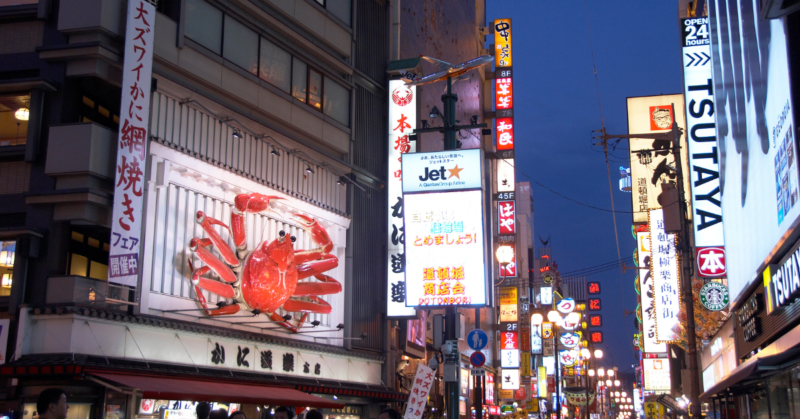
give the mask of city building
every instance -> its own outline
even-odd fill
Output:
[[[115,0],[14,0],[0,2],[0,32],[7,41],[0,50],[0,195],[0,231],[3,257],[0,295],[4,389],[0,409],[29,419],[37,394],[46,387],[64,386],[72,406],[69,418],[155,417],[162,406],[179,416],[201,400],[212,401],[257,418],[279,405],[321,407],[326,417],[377,418],[380,408],[405,398],[393,388],[394,368],[385,364],[389,340],[382,308],[384,265],[381,250],[387,234],[378,214],[386,214],[386,146],[374,140],[386,132],[387,65],[389,60],[389,6],[382,0],[301,0],[248,2],[236,0],[161,0],[152,12],[140,1],[126,14],[127,3]],[[222,282],[232,273],[213,258],[238,257],[228,226],[241,211],[235,200],[270,196],[269,211],[249,206],[237,228],[249,250],[278,239],[299,251],[321,247],[324,261],[297,290],[290,310],[274,309],[272,318],[237,300],[240,281],[232,295]],[[114,234],[113,204],[124,192],[142,197],[141,212],[125,214],[141,223],[141,241]],[[152,79],[144,67],[139,82],[151,89],[123,87],[125,57],[152,54]],[[135,106],[120,108],[130,96],[148,97],[149,113]],[[112,247],[124,245],[139,259],[109,258]],[[142,155],[114,165],[120,144]],[[135,282],[125,287],[115,278],[131,273]],[[149,124],[134,131],[134,117]],[[246,269],[233,275],[257,275]]]

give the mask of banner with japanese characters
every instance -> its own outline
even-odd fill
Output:
[[[129,0],[128,5],[122,83],[122,91],[120,115],[121,119],[118,141],[109,263],[108,282],[135,287],[137,283],[140,266],[141,225],[143,210],[143,180],[147,150],[147,129],[149,122],[149,106],[150,102],[154,36],[155,6],[143,0]]]
[[[419,362],[407,403],[405,412],[404,419],[421,419],[425,410],[427,399],[434,381],[435,374],[433,370]]]
[[[390,80],[388,139],[389,143],[388,180],[387,184],[388,206],[387,270],[388,274],[387,294],[387,317],[402,318],[416,317],[416,309],[406,306],[404,277],[406,261],[404,250],[405,233],[403,215],[403,200],[401,156],[406,153],[413,153],[415,149],[415,144],[409,141],[409,136],[416,127],[417,114],[416,107],[416,86],[406,86],[404,80]]]
[[[511,36],[511,19],[497,19],[494,21],[495,55],[495,67],[512,67]]]
[[[650,232],[644,231],[636,232],[637,240],[637,250],[638,278],[640,290],[642,327],[643,337],[643,352],[650,353],[664,353],[667,349],[665,343],[659,343],[656,339],[656,317],[654,297],[655,293],[654,279],[651,274],[651,267],[653,258],[650,246]]]
[[[680,325],[679,317],[681,308],[679,292],[680,285],[678,256],[676,252],[676,239],[674,234],[665,233],[663,210],[659,208],[650,210],[648,223],[650,227],[650,248],[652,256],[651,267],[651,272],[654,288],[654,301],[656,340],[663,343],[670,343],[677,341]]]

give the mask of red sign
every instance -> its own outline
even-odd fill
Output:
[[[650,119],[650,123],[651,131],[659,131],[668,130],[671,128],[673,119],[672,116],[671,107],[665,106],[650,106],[649,109]]]
[[[602,316],[600,315],[594,314],[589,316],[589,325],[592,327],[601,327],[602,325]]]
[[[497,150],[513,150],[515,142],[514,141],[513,118],[496,118]]]
[[[699,277],[724,277],[727,273],[725,251],[724,247],[698,247],[696,251],[697,271]]]
[[[599,298],[590,298],[589,301],[589,310],[592,311],[597,311],[601,310],[601,299]]]
[[[599,282],[589,282],[588,285],[588,290],[589,294],[593,295],[600,294],[601,290]]]
[[[515,390],[514,395],[515,400],[521,401],[526,400],[526,390],[524,386],[521,386],[519,389]]]
[[[501,333],[501,349],[519,349],[519,342],[518,333],[515,331],[507,331]]]
[[[589,333],[591,343],[595,343],[602,344],[603,342],[603,332],[601,331],[593,331]]]
[[[514,251],[514,255],[512,258],[510,263],[505,266],[501,265],[500,270],[500,274],[501,278],[504,277],[517,277],[516,256],[516,248],[515,243],[507,243],[503,246],[510,246]]]
[[[500,415],[500,410],[499,406],[493,406],[489,405],[491,406],[485,406],[488,410],[489,415]]]
[[[530,328],[528,327],[523,327],[520,331],[521,349],[523,352],[527,352],[531,351],[530,344],[531,343]]]
[[[499,78],[495,79],[496,91],[496,109],[509,109],[513,108],[513,99],[512,78],[508,77],[503,78]]]
[[[499,234],[516,234],[515,219],[515,201],[498,201],[498,208]]]

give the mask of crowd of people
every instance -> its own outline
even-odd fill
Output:
[[[63,389],[55,388],[50,388],[41,392],[37,400],[37,411],[40,419],[67,419],[67,415],[69,407],[66,394]],[[195,410],[197,419],[247,419],[243,411],[236,411],[230,414],[225,409],[212,410],[212,403],[204,402],[198,402]],[[287,407],[279,407],[275,409],[272,419],[295,419],[295,412],[293,408]],[[381,411],[378,419],[401,419],[399,414],[395,409],[387,408]],[[303,419],[324,419],[323,413],[316,409],[312,409],[305,412]]]

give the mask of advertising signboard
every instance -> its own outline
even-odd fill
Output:
[[[130,0],[128,4],[122,73],[121,118],[117,141],[117,153],[115,182],[108,267],[108,282],[133,287],[137,286],[141,263],[140,253],[142,232],[141,225],[144,208],[144,190],[147,186],[142,183],[145,168],[149,139],[147,133],[149,122],[153,56],[156,13],[155,5],[143,0]]]
[[[800,215],[797,142],[790,83],[785,24],[784,19],[746,19],[745,16],[760,16],[762,3],[743,0],[721,0],[707,3],[710,24],[713,86],[708,85],[708,91],[713,93],[715,129],[699,129],[694,133],[718,144],[720,193],[712,196],[721,202],[724,227],[727,277],[732,306],[743,297],[742,292],[754,281],[762,279],[757,276],[765,261],[777,254],[784,254],[779,247],[785,244],[785,236]],[[709,108],[696,104],[695,110],[707,116]]]
[[[662,358],[642,358],[642,363],[644,374],[644,387],[645,391],[662,392],[669,392],[671,389],[669,365],[668,364],[668,359]]]
[[[518,322],[518,317],[517,292],[517,287],[499,287],[500,307],[500,322]]]
[[[669,182],[676,183],[674,169],[675,164],[671,140],[629,139],[632,184],[633,222],[637,224],[647,224],[648,209],[660,207],[656,199],[661,192],[661,183]],[[686,129],[683,94],[627,98],[628,128],[629,134],[657,133],[670,132],[673,120],[677,121],[679,127]],[[688,176],[684,176],[685,196],[689,197],[689,183]],[[685,151],[681,153],[683,169],[689,167]],[[681,151],[686,149],[686,134],[681,139]],[[690,215],[693,208],[686,208]],[[673,116],[672,107],[673,103],[675,107]]]
[[[413,418],[418,419],[422,417],[435,376],[434,371],[422,363],[419,363],[417,369],[414,379],[414,383],[409,395],[406,407],[404,418],[409,419]]]
[[[494,42],[496,51],[495,52],[495,67],[512,67],[511,38],[511,19],[496,19],[494,22]]]
[[[481,306],[486,304],[488,294],[486,264],[486,251],[483,221],[484,217],[481,175],[482,171],[482,149],[441,152],[406,154],[402,155],[404,218],[404,233],[406,305],[411,307],[424,306]]]
[[[644,346],[643,351],[647,353],[661,353],[666,352],[667,348],[665,343],[659,343],[656,339],[656,322],[655,303],[652,297],[655,295],[654,280],[652,279],[651,268],[652,254],[650,250],[650,232],[643,231],[636,233],[637,239],[637,254],[638,278],[641,294],[642,325]]]
[[[722,277],[726,275],[723,221],[721,203],[718,199],[707,199],[719,194],[721,183],[719,175],[717,133],[712,85],[713,81],[709,25],[709,17],[700,17],[681,20],[683,32],[683,43],[682,47],[687,126],[690,168],[687,172],[691,176],[694,236],[696,251],[697,275],[701,277]]]
[[[519,369],[510,369],[503,368],[501,371],[501,388],[505,390],[516,390],[520,388],[520,378]]]
[[[513,251],[513,255],[511,258],[511,262],[505,265],[501,265],[499,269],[500,270],[499,275],[502,278],[513,278],[517,276],[516,253],[516,243],[512,242],[502,244],[502,246],[508,247]]]
[[[389,84],[388,113],[389,118],[388,131],[388,149],[389,153],[387,182],[388,216],[387,254],[386,258],[388,277],[387,294],[387,317],[396,318],[407,318],[416,317],[416,309],[406,306],[405,283],[405,255],[402,241],[404,237],[403,202],[401,158],[403,154],[416,152],[416,142],[409,141],[409,136],[416,127],[417,121],[417,95],[416,86],[406,86],[404,80],[390,80]]]
[[[516,234],[515,211],[515,201],[498,201],[498,218],[499,234]]]
[[[649,216],[650,236],[650,247],[652,254],[653,262],[650,267],[654,286],[654,308],[656,320],[656,341],[664,343],[668,343],[676,341],[678,337],[679,317],[681,309],[679,294],[680,285],[678,256],[676,252],[676,239],[674,234],[667,234],[664,229],[663,209],[652,209]]]
[[[497,192],[515,192],[515,167],[513,159],[500,159],[496,161],[497,163]]]

